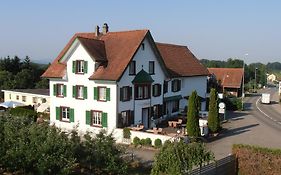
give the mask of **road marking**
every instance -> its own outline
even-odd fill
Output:
[[[276,119],[274,119],[264,112],[258,107],[258,102],[260,101],[261,97],[257,99],[256,104],[257,109],[268,118],[278,124],[281,125],[281,124],[280,120],[278,123]]]
[[[256,102],[256,106],[258,110],[268,118],[272,120],[272,121],[276,121],[274,119],[261,110],[258,106],[258,101],[260,101],[261,97],[259,97]],[[280,124],[281,126],[281,123],[277,122]]]

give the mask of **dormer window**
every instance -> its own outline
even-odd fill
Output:
[[[130,65],[129,66],[129,75],[135,75],[136,73],[136,62],[135,61],[131,61]]]
[[[72,68],[73,73],[80,74],[88,73],[87,72],[87,61],[81,60],[75,60],[77,61],[73,61],[73,70]]]

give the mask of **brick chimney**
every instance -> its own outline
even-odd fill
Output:
[[[108,33],[108,30],[109,28],[106,22],[105,24],[104,22],[103,27],[102,33],[104,34]]]
[[[100,35],[99,26],[97,25],[95,29],[95,35],[96,37]]]

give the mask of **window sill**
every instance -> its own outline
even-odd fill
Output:
[[[58,98],[64,98],[64,96],[58,95],[55,96]]]
[[[72,123],[68,120],[69,121],[66,120],[61,119],[60,122],[68,123]]]
[[[98,128],[102,128],[102,125],[90,125],[91,127]]]
[[[105,100],[99,100],[99,99],[96,101],[101,102],[108,102]]]
[[[77,72],[74,74],[79,75],[84,75],[86,73],[82,72]]]
[[[137,74],[129,74],[129,76],[135,76]]]
[[[80,100],[84,100],[84,98],[80,98],[76,97],[75,99]]]
[[[147,100],[152,98],[135,98],[135,100]]]

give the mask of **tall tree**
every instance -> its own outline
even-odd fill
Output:
[[[198,137],[200,135],[199,118],[199,106],[197,105],[201,104],[199,102],[199,98],[196,91],[193,91],[190,97],[189,98],[188,108],[187,119],[187,131],[189,136],[194,137]]]
[[[217,100],[218,102],[218,97],[217,93],[215,89],[211,89],[210,96],[209,106],[208,119],[208,126],[211,132],[215,133],[216,132],[220,129],[220,119],[218,113],[218,107]]]

